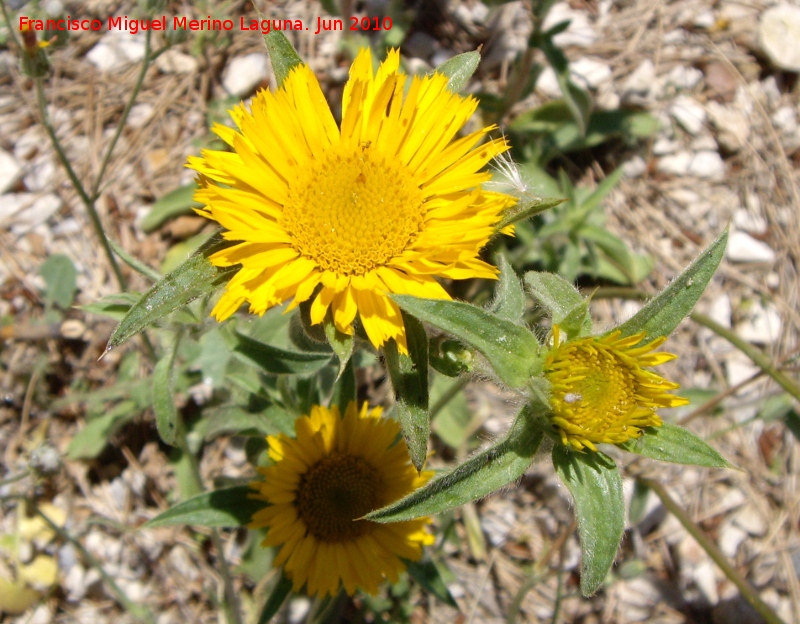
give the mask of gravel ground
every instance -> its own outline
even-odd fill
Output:
[[[665,285],[730,222],[732,232],[728,255],[698,309],[763,350],[773,362],[796,362],[800,324],[800,203],[798,192],[800,90],[797,81],[798,30],[764,29],[772,2],[720,0],[579,0],[556,3],[547,22],[573,21],[556,40],[569,57],[575,80],[588,87],[598,108],[636,107],[651,112],[661,123],[656,135],[640,145],[585,155],[567,163],[571,179],[592,187],[617,165],[625,166],[625,177],[604,203],[608,226],[636,251],[651,254],[657,267],[642,287],[653,292]],[[448,583],[460,609],[414,594],[413,622],[503,622],[516,607],[519,622],[760,622],[733,585],[681,525],[652,495],[642,519],[628,527],[612,580],[592,599],[581,598],[576,584],[579,552],[569,499],[546,461],[535,464],[520,483],[456,513],[451,530],[464,539],[445,543],[441,552],[453,574]],[[0,52],[0,344],[0,442],[6,479],[27,467],[32,449],[46,440],[62,453],[86,420],[85,409],[64,399],[68,390],[98,388],[116,378],[132,344],[97,361],[115,323],[74,308],[58,319],[45,314],[39,265],[52,253],[67,254],[78,269],[78,306],[117,291],[86,214],[37,121],[35,92],[7,47]],[[685,387],[715,390],[720,398],[717,409],[696,414],[677,410],[676,418],[707,438],[740,470],[707,470],[660,464],[620,454],[629,495],[636,475],[659,479],[785,622],[800,622],[800,510],[797,478],[800,446],[782,421],[761,417],[768,398],[781,393],[745,356],[708,330],[685,321],[668,344],[681,357],[663,368]],[[26,519],[13,495],[37,496],[96,559],[133,602],[151,606],[159,623],[220,621],[213,605],[222,588],[202,529],[133,529],[166,508],[179,484],[165,446],[158,443],[151,413],[146,413],[114,436],[114,443],[93,461],[65,461],[59,473],[36,491],[28,479],[0,486],[0,534],[18,537]],[[182,164],[208,140],[208,117],[273,80],[259,34],[235,30],[227,36],[182,42],[151,67],[110,164],[99,206],[108,234],[132,255],[158,268],[171,247],[211,227],[201,217],[183,216],[146,235],[139,223],[154,201],[193,177]],[[93,179],[139,72],[141,37],[80,31],[52,54],[53,74],[45,83],[51,118],[80,179]],[[410,28],[401,42],[407,66],[416,72],[481,45],[484,60],[468,90],[499,93],[507,83],[511,61],[524,49],[531,26],[524,2],[490,6],[470,0],[405,3]],[[57,586],[25,614],[2,621],[25,623],[135,621],[74,545],[35,527],[27,532],[29,559],[39,552],[55,556]],[[292,39],[335,102],[346,78],[348,42],[341,31],[313,34],[314,28]],[[469,404],[487,439],[502,430],[515,407],[492,385],[476,380],[467,386]],[[218,438],[204,451],[203,477],[247,477],[253,473],[237,440]],[[266,16],[317,24],[319,4],[289,1],[258,4]],[[133,12],[132,2],[64,2],[70,14],[106,17]],[[596,299],[591,308],[598,325],[609,326],[635,312],[635,303]],[[504,122],[559,95],[554,75],[545,71],[534,94],[518,103]],[[228,559],[239,561],[248,545],[246,531],[223,533]],[[273,577],[255,587],[237,575],[246,609]],[[367,15],[380,15],[387,2],[346,3]],[[297,598],[287,608],[288,620],[300,622],[308,602]],[[0,576],[14,567],[7,538],[0,550]],[[249,3],[232,2],[229,13],[255,17]],[[131,289],[143,291],[148,282],[128,271]],[[189,12],[188,6],[172,2],[165,14]]]

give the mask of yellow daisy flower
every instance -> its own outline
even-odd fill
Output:
[[[588,337],[562,342],[558,326],[553,327],[554,345],[545,362],[545,374],[551,385],[550,405],[552,410],[551,421],[558,431],[564,444],[580,451],[586,448],[596,451],[596,443],[618,444],[640,436],[642,428],[662,425],[662,420],[655,412],[656,408],[685,406],[689,400],[667,393],[680,386],[642,368],[663,364],[676,358],[673,353],[651,352],[665,342],[666,338],[662,337],[640,346],[644,332],[621,339],[619,330],[604,337]]]
[[[330,307],[336,328],[351,335],[356,314],[376,348],[393,338],[403,352],[407,348],[400,310],[386,294],[397,293],[449,300],[449,296],[434,278],[495,278],[497,270],[477,257],[504,211],[517,201],[508,195],[481,189],[491,174],[479,170],[508,147],[503,139],[479,143],[494,125],[455,140],[456,135],[477,108],[477,100],[449,92],[444,74],[410,78],[399,71],[400,52],[392,50],[375,74],[370,49],[362,49],[353,64],[343,95],[341,128],[337,126],[314,73],[306,64],[293,69],[277,92],[261,91],[253,97],[249,111],[242,104],[230,111],[239,131],[218,124],[212,129],[234,152],[204,150],[201,157],[190,157],[188,166],[199,172],[201,188],[195,198],[206,207],[198,212],[226,227],[225,239],[241,242],[210,257],[215,266],[242,265],[211,313],[220,321],[232,315],[245,301],[256,315],[292,298],[290,309],[311,298],[311,323],[322,323]]]
[[[310,414],[296,420],[296,440],[282,435],[268,437],[269,455],[275,465],[259,469],[266,480],[251,484],[259,492],[253,496],[271,505],[253,515],[250,528],[270,527],[263,546],[281,547],[273,563],[281,567],[297,592],[305,585],[308,595],[335,595],[342,586],[352,596],[358,588],[375,595],[383,578],[396,582],[406,560],[418,560],[422,555],[422,546],[433,543],[433,537],[425,529],[428,518],[381,525],[359,518],[404,496],[428,481],[433,472],[418,473],[409,462],[407,448],[396,421],[381,418],[381,407],[370,410],[365,402],[360,411],[352,401],[341,418],[338,408],[313,407]]]

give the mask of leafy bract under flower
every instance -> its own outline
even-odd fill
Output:
[[[552,410],[551,421],[564,443],[579,451],[588,448],[595,451],[598,443],[619,444],[639,436],[643,428],[662,425],[662,421],[655,412],[656,408],[684,406],[688,400],[668,393],[680,386],[644,368],[660,365],[675,358],[674,354],[652,351],[665,342],[666,338],[659,338],[645,345],[637,346],[643,339],[644,332],[623,338],[618,330],[603,337],[587,337],[561,342],[559,327],[555,326],[553,332],[553,347],[545,362],[545,374],[551,385],[550,405]]]
[[[433,536],[426,531],[427,518],[395,523],[381,524],[359,519],[369,512],[395,501],[427,482],[432,472],[417,473],[409,461],[407,448],[396,421],[381,418],[381,408],[369,409],[365,402],[360,410],[351,402],[342,418],[337,408],[313,407],[310,414],[296,420],[296,440],[284,435],[268,437],[269,455],[275,465],[259,469],[265,480],[251,484],[259,492],[253,496],[270,504],[253,516],[250,528],[270,527],[263,545],[280,547],[273,564],[283,567],[296,592],[306,586],[307,595],[335,595],[342,586],[352,596],[358,587],[374,595],[385,577],[394,583],[405,566],[404,560],[418,560],[422,554],[422,546],[433,542]]]
[[[311,323],[321,323],[330,308],[337,330],[351,335],[357,314],[371,342],[378,347],[395,338],[401,351],[406,351],[405,330],[399,308],[387,295],[393,293],[445,299],[450,298],[434,278],[495,278],[497,270],[477,257],[504,211],[517,200],[506,194],[484,190],[481,185],[492,177],[481,168],[508,148],[504,140],[492,140],[479,144],[494,125],[457,139],[456,135],[476,110],[477,100],[449,92],[444,74],[410,78],[399,72],[399,51],[392,50],[375,74],[369,49],[362,49],[353,63],[343,96],[341,129],[337,126],[314,74],[306,64],[295,67],[276,92],[261,91],[253,98],[249,112],[242,104],[230,111],[239,131],[218,124],[213,129],[234,152],[204,150],[201,157],[190,157],[188,166],[199,172],[201,188],[195,198],[206,207],[198,212],[226,227],[225,238],[239,243],[210,257],[215,266],[241,265],[211,314],[223,321],[247,301],[253,313],[262,314],[271,307],[291,299],[290,309],[311,299]]]

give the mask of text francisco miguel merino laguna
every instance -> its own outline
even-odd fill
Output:
[[[191,19],[185,16],[175,16],[170,19],[166,16],[150,19],[136,19],[126,16],[108,17],[106,21],[98,19],[82,19],[69,16],[63,19],[32,19],[26,16],[19,16],[19,30],[50,31],[100,31],[105,24],[108,29],[126,31],[132,34],[147,30],[158,31],[174,30],[195,31],[232,31],[236,25],[233,19],[213,19],[209,16],[205,19]],[[248,19],[241,16],[238,25],[240,31],[256,31],[267,34],[274,30],[309,30],[300,19]],[[343,30],[342,19],[325,19],[317,16],[315,34],[325,31]],[[384,18],[382,25],[377,18],[364,18],[364,20],[375,21],[375,26],[360,24],[362,30],[391,30],[390,18]],[[356,22],[356,27],[350,30],[357,30],[360,23]]]

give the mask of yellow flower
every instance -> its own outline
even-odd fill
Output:
[[[249,112],[242,104],[230,111],[239,131],[217,124],[213,129],[234,152],[204,150],[201,157],[190,157],[188,166],[199,172],[201,188],[195,198],[206,207],[198,212],[226,227],[225,238],[239,243],[210,257],[215,266],[242,265],[211,313],[220,321],[232,315],[245,301],[256,315],[293,298],[290,309],[311,298],[311,323],[322,323],[330,307],[336,328],[351,335],[356,314],[376,348],[393,338],[403,352],[407,347],[401,313],[386,293],[410,294],[428,298],[450,299],[434,278],[495,278],[497,270],[477,257],[504,211],[517,201],[510,196],[481,189],[491,174],[478,170],[508,147],[504,140],[492,140],[475,147],[494,125],[453,140],[477,108],[476,100],[449,92],[444,74],[410,78],[399,71],[399,51],[392,50],[375,75],[369,49],[362,49],[353,64],[343,93],[341,129],[337,125],[314,74],[306,64],[295,67],[276,92],[260,91],[252,100]]]
[[[552,411],[551,421],[558,431],[563,443],[579,451],[588,448],[595,451],[598,443],[618,444],[639,436],[642,428],[662,425],[662,421],[655,412],[656,408],[681,406],[689,403],[686,399],[667,393],[680,386],[642,368],[662,364],[676,358],[674,354],[652,351],[665,342],[666,338],[662,337],[640,346],[644,332],[621,339],[619,330],[604,337],[585,337],[561,343],[560,330],[556,325],[553,330],[554,345],[545,362],[545,374],[551,385],[550,403]]]
[[[281,546],[273,565],[283,565],[285,574],[292,580],[294,592],[306,585],[307,595],[335,595],[342,585],[351,596],[358,588],[375,595],[384,577],[395,583],[405,566],[404,560],[418,560],[422,554],[422,546],[433,542],[433,536],[424,530],[429,518],[386,524],[357,519],[373,510],[393,502],[427,482],[432,472],[417,473],[409,461],[407,448],[396,421],[381,418],[381,407],[370,410],[365,402],[360,412],[352,401],[341,418],[337,407],[313,406],[310,415],[296,419],[296,440],[283,435],[268,437],[269,455],[276,464],[259,470],[266,480],[251,485],[259,491],[254,497],[271,504],[253,515],[250,528],[270,527],[263,546]]]

